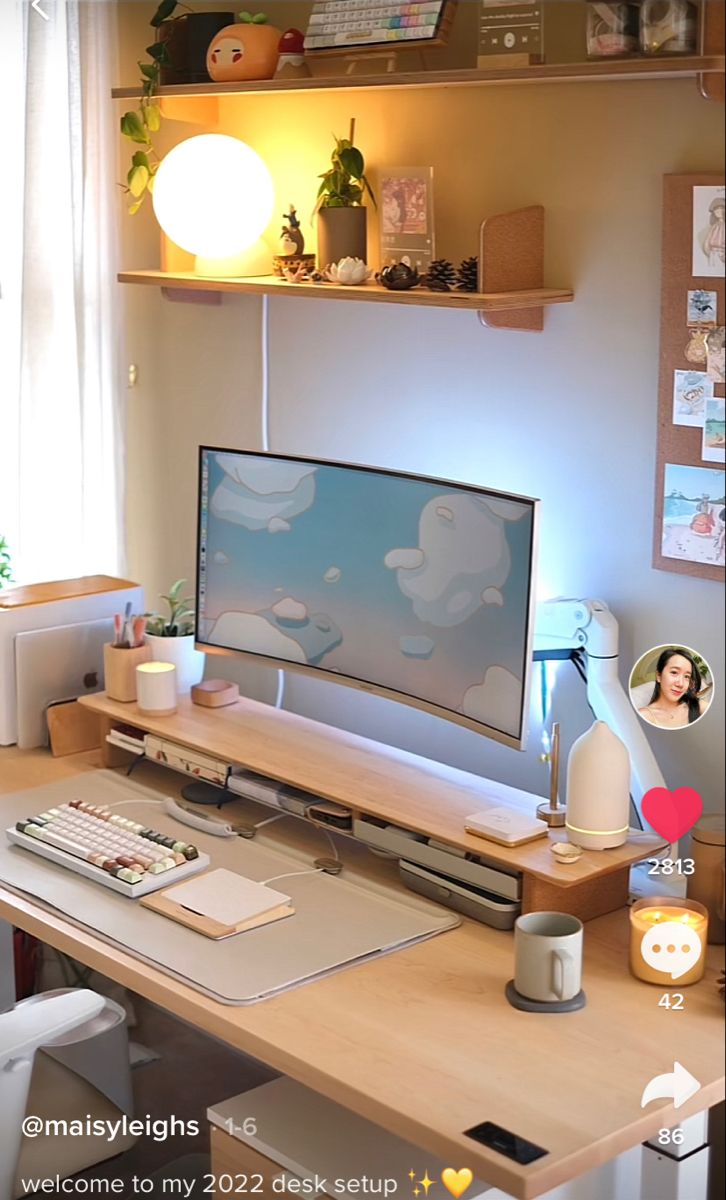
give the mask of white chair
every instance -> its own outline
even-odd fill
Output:
[[[77,990],[66,994],[50,996],[32,1005],[24,1005],[0,1014],[0,1146],[3,1152],[0,1156],[0,1200],[13,1200],[15,1175],[22,1142],[22,1123],[25,1116],[34,1058],[36,1050],[98,1015],[104,1007],[104,998],[89,990]]]

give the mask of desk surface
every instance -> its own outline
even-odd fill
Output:
[[[524,1200],[584,1173],[669,1126],[723,1099],[723,1006],[715,984],[724,949],[709,948],[709,968],[703,982],[685,989],[685,1012],[659,1008],[660,989],[632,980],[627,969],[628,915],[625,909],[586,925],[584,985],[589,1003],[580,1013],[541,1017],[513,1011],[503,999],[503,986],[512,973],[512,937],[468,922],[452,932],[249,1008],[225,1007],[103,943],[35,904],[0,889],[0,918],[8,920],[152,1000],[178,1016],[381,1125]],[[95,753],[54,761],[46,752],[0,749],[0,793],[30,787],[100,765]],[[548,1149],[548,1155],[526,1168],[463,1137],[464,1130],[489,1119]],[[672,1070],[676,1058],[703,1084],[700,1092],[677,1112],[670,1103],[658,1102],[640,1110],[640,1095],[651,1076]],[[168,772],[142,766],[144,783],[171,791],[172,780]],[[315,836],[297,822],[281,822],[277,836],[291,838]],[[391,865],[370,859],[373,871],[391,870]],[[366,854],[348,842],[345,853]]]

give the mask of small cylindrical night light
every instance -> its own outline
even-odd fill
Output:
[[[162,716],[174,714],[177,709],[177,691],[176,668],[174,664],[153,661],[141,664],[136,670],[137,700],[139,711],[149,715]]]

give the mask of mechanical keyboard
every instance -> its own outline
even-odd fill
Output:
[[[172,884],[209,866],[210,857],[184,841],[146,827],[141,823],[116,814],[106,807],[75,800],[20,821],[6,831],[9,841],[131,898],[139,897]]]

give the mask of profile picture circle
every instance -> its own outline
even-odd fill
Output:
[[[707,711],[713,696],[713,677],[707,661],[697,652],[688,647],[674,643],[653,647],[641,656],[632,668],[629,683],[629,696],[634,709],[643,720],[656,727],[668,730],[683,729],[696,723]]]

